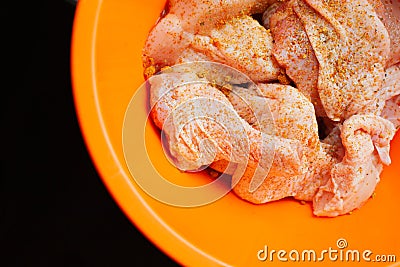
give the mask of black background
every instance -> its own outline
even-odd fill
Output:
[[[70,77],[70,48],[75,6],[65,0],[13,2],[13,7],[1,6],[2,20],[2,44],[6,46],[2,52],[2,79],[1,147],[0,238],[1,245],[0,266],[178,266],[173,261],[161,252],[140,233],[130,222],[115,203],[103,184],[93,165],[82,138],[74,107]]]

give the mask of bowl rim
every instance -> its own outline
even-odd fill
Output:
[[[95,57],[97,24],[102,6],[103,0],[94,0],[90,1],[79,1],[76,8],[73,26],[71,46],[71,69],[72,91],[78,122],[85,144],[93,163],[105,187],[124,214],[139,231],[159,249],[180,264],[188,264],[202,266],[228,266],[227,264],[218,260],[190,243],[171,228],[155,213],[132,184],[116,155],[103,120],[96,90],[96,74],[95,70],[96,56]],[[136,201],[132,201],[133,194]]]
[[[71,49],[71,69],[72,91],[78,121],[85,144],[94,165],[103,183],[114,200],[124,214],[139,231],[158,248],[178,263],[185,266],[230,266],[226,263],[221,261],[192,244],[173,229],[158,216],[145,201],[138,190],[133,186],[132,181],[121,164],[126,164],[118,159],[102,117],[100,105],[97,93],[96,74],[96,43],[97,25],[104,0],[92,0],[90,1],[79,1],[76,8],[72,34]],[[160,6],[164,7],[165,1],[160,0]],[[393,266],[397,266],[396,262]]]

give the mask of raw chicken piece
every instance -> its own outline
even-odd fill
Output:
[[[318,79],[318,62],[310,42],[301,22],[297,15],[293,10],[293,0],[280,5],[270,19],[271,30],[274,40],[273,54],[281,67],[285,68],[287,74],[296,85],[297,88],[312,102],[315,107],[317,116],[327,116],[321,102],[317,87]]]
[[[400,64],[398,64],[386,69],[385,74],[384,82],[382,88],[378,92],[376,96],[369,105],[365,106],[360,112],[360,114],[371,114],[380,115],[384,108],[387,100],[391,99],[400,94]]]
[[[277,80],[280,73],[279,66],[272,57],[273,40],[270,32],[263,27],[255,20],[249,16],[240,16],[230,20],[218,28],[211,30],[209,36],[197,35],[192,44],[193,49],[203,53],[215,61],[224,63],[245,73],[254,81],[259,82]]]
[[[319,63],[318,90],[322,103],[329,118],[335,121],[341,121],[356,113],[373,99],[382,86],[384,75],[384,69],[390,50],[390,41],[388,33],[372,6],[365,0],[331,0],[327,1],[311,0],[297,0],[294,9],[296,13],[302,21]]]
[[[318,216],[335,216],[347,213],[352,210],[361,206],[373,192],[378,181],[383,164],[390,164],[389,151],[389,143],[394,134],[393,125],[388,121],[373,115],[356,115],[345,121],[341,132],[339,127],[334,128],[331,134],[321,143],[317,143],[315,147],[318,151],[305,149],[308,160],[308,170],[305,174],[290,176],[286,178],[272,173],[267,173],[258,167],[258,173],[255,173],[255,167],[249,164],[238,181],[233,180],[234,186],[233,191],[240,197],[250,202],[258,204],[277,200],[285,197],[292,196],[299,200],[311,201],[314,197],[314,213]],[[302,105],[291,105],[291,101],[303,97],[287,91],[290,87],[270,84],[260,86],[263,97],[272,100],[267,102],[273,115],[285,118],[288,114],[281,108],[298,107]],[[297,138],[304,145],[315,139],[316,127],[308,133],[308,139],[306,133],[296,132],[299,127],[295,123],[307,125],[316,124],[305,117],[295,122],[288,119],[284,124],[280,124],[279,117],[275,120],[276,133],[291,138]],[[239,114],[251,122],[255,120],[247,107],[239,107],[239,98],[245,98],[249,106],[258,107],[263,103],[256,100],[260,97],[245,89],[233,88],[232,94],[227,96]],[[210,166],[221,172],[225,170],[228,162],[220,161]],[[249,190],[256,179],[263,179],[263,183],[254,191]],[[292,96],[288,102],[279,103],[279,94],[283,96]],[[228,174],[234,174],[234,170],[228,170]],[[303,111],[303,113],[294,112],[290,114],[299,114],[308,113]],[[286,90],[279,91],[279,87]]]
[[[236,194],[247,201],[260,204],[292,196],[299,200],[311,201],[321,185],[325,184],[330,176],[330,171],[333,165],[341,160],[343,156],[343,149],[341,145],[340,132],[337,127],[324,141],[324,143],[319,143],[318,128],[312,104],[294,87],[275,84],[259,84],[258,88],[259,92],[252,92],[247,89],[236,87],[233,88],[232,93],[228,97],[238,114],[257,129],[261,131],[269,132],[273,130],[265,127],[261,127],[255,123],[256,119],[252,113],[256,114],[263,109],[272,113],[275,134],[282,137],[299,140],[305,149],[308,163],[308,169],[306,173],[302,175],[292,176],[287,178],[271,173],[266,173],[258,168],[258,173],[255,174],[255,169],[250,163],[247,167],[241,178],[233,189]],[[210,166],[221,172],[227,167],[227,163],[220,162]],[[254,191],[250,190],[253,181],[264,178],[263,183]],[[243,106],[241,99],[245,99],[245,102],[251,107]],[[268,102],[268,108],[263,107]]]
[[[208,83],[198,82],[197,76],[186,74],[169,73],[153,76],[150,81],[151,87],[150,103],[153,108],[151,113],[156,125],[166,133],[171,154],[176,160],[177,167],[183,170],[195,170],[203,166],[219,160],[241,163],[249,161],[257,163],[262,168],[267,169],[271,168],[271,172],[279,173],[283,176],[290,176],[302,174],[305,170],[305,159],[302,153],[302,148],[298,141],[273,136],[261,133],[253,128],[246,122],[240,118],[224,94]],[[203,143],[205,139],[209,140]]]
[[[237,183],[237,179],[232,178],[233,188],[233,192],[238,196],[243,199],[255,204],[261,204],[281,199],[287,197],[295,195],[297,190],[296,186],[304,175],[284,177],[272,173],[268,173],[259,167],[255,168],[253,165],[249,164],[244,170],[244,173],[240,175],[240,179]],[[252,187],[252,183],[258,180],[263,181],[253,192]],[[257,168],[258,173],[254,172]]]
[[[170,0],[170,4],[169,7],[170,13],[177,15],[181,19],[184,30],[194,34],[208,34],[210,30],[222,25],[227,21],[238,16],[247,15],[264,12],[266,8],[277,0],[230,0],[223,1],[217,0]]]
[[[299,140],[306,152],[308,162],[318,162],[322,165],[326,159],[326,155],[319,155],[320,145],[318,134],[318,127],[312,104],[295,87],[273,84],[259,84],[258,91],[238,87],[234,87],[228,96],[228,98],[239,115],[252,125],[257,129],[265,133],[270,133],[273,131],[274,135],[288,139]],[[237,180],[233,179],[233,191],[240,197],[253,203],[264,203],[284,198],[290,196],[294,196],[300,191],[299,187],[304,188],[306,174],[296,175],[285,177],[278,173],[268,172],[259,167],[252,165],[250,161],[247,166],[239,166],[245,170],[241,177],[236,177]],[[256,124],[257,118],[257,114],[271,112],[273,121],[274,122],[266,121]],[[307,188],[314,193],[303,192],[308,195],[308,200],[312,199],[318,187],[311,189],[311,185]],[[314,173],[322,173],[323,170],[316,168]],[[263,181],[257,186],[253,186],[256,181]],[[267,126],[274,124],[273,130]],[[221,163],[215,167],[221,167]]]
[[[311,151],[315,151],[319,150],[319,144],[318,127],[312,104],[296,88],[289,86],[277,84],[258,84],[257,89],[239,87],[235,87],[226,95],[239,115],[247,121],[254,128],[267,134],[273,134],[288,139],[298,140],[303,146]],[[265,115],[261,120],[260,115]]]
[[[398,95],[386,101],[385,106],[380,116],[392,122],[396,128],[396,130],[400,129],[400,95]]]
[[[326,184],[330,176],[331,170],[334,165],[342,161],[344,154],[344,150],[343,146],[341,142],[340,132],[340,128],[337,126],[331,130],[329,134],[325,139],[321,141],[320,148],[317,153],[312,162],[309,162],[308,170],[304,177],[301,181],[297,187],[296,195],[295,193],[294,198],[296,199],[306,201],[312,201],[321,186]]]
[[[387,68],[384,87],[381,91],[383,92],[384,98],[381,99],[386,99],[384,106],[380,114],[380,116],[392,122],[398,131],[400,127],[400,64],[397,64],[388,69]],[[383,104],[379,103],[380,107]]]
[[[369,0],[370,4],[372,5],[388,31],[390,39],[390,52],[387,63],[386,62],[386,67],[389,67],[395,64],[400,62],[400,1],[396,0]]]
[[[154,28],[147,39],[143,54],[143,58],[146,77],[149,77],[164,67],[193,60],[208,60],[216,62],[224,63],[243,72],[255,81],[266,81],[277,80],[281,70],[275,59],[272,58],[272,50],[273,42],[271,34],[255,20],[248,16],[235,17],[221,26],[219,29],[212,29],[209,34],[211,36],[201,35],[194,35],[184,31],[179,18],[172,14],[167,14]],[[251,34],[254,38],[247,38],[247,34]]]
[[[383,17],[383,22],[389,34],[391,43],[390,44],[390,51],[389,58],[387,62],[387,67],[389,67],[400,62],[400,1],[396,0],[381,0],[384,6],[386,11]]]
[[[263,203],[291,196],[300,200],[313,201],[315,216],[338,216],[359,207],[369,198],[379,180],[382,164],[390,164],[389,143],[400,124],[399,64],[384,71],[385,65],[390,66],[399,61],[399,5],[388,0],[341,0],[291,0],[283,3],[272,0],[258,1],[170,0],[170,13],[162,18],[149,34],[143,53],[145,72],[150,85],[151,114],[155,123],[165,134],[169,150],[177,167],[185,172],[208,166],[232,176],[232,186],[235,193],[242,198],[254,203]],[[158,75],[153,75],[164,67],[192,61],[213,61],[227,64],[245,73],[256,82],[279,80],[285,72],[299,88],[274,84],[260,84],[258,88],[248,86],[247,79],[221,87],[214,79],[204,78],[203,74],[166,72]],[[331,133],[321,142],[318,137],[318,129],[314,108],[310,101],[315,105],[316,113],[331,124]],[[263,12],[264,27],[271,28],[272,34],[248,15]],[[334,123],[330,119],[344,123]]]
[[[192,36],[184,32],[179,18],[172,14],[167,14],[151,31],[148,36],[143,51],[143,63],[145,70],[145,75],[147,78],[157,72],[163,67],[175,64],[176,60],[185,48],[189,46]]]
[[[330,132],[326,138],[322,140],[321,144],[321,148],[318,153],[313,162],[309,162],[309,169],[304,178],[299,186],[295,196],[294,197],[299,200],[312,201],[315,195],[318,191],[321,186],[326,184],[331,176],[331,171],[334,165],[342,161],[344,154],[344,148],[342,144],[340,128],[339,126],[335,126]]]
[[[295,88],[290,86],[274,84],[258,84],[258,87],[263,97],[267,99],[273,118],[274,118],[275,132],[278,136],[285,138],[299,140],[303,146],[308,148],[311,151],[319,149],[319,145],[318,126],[313,106],[310,101]]]
[[[316,155],[313,159],[313,161],[309,162],[308,170],[302,179],[299,179],[294,196],[295,199],[299,200],[308,201],[312,201],[315,195],[318,191],[321,185],[326,184],[330,176],[330,173],[333,165],[338,162],[336,155],[335,145],[331,145],[323,143],[321,143],[318,151]]]
[[[345,152],[343,159],[340,163],[334,165],[331,171],[331,176],[329,180],[325,185],[321,186],[313,201],[314,211],[314,215],[333,217],[347,213],[362,206],[372,194],[379,180],[379,176],[382,170],[382,163],[387,165],[391,163],[389,155],[390,143],[394,135],[395,131],[393,124],[387,120],[375,115],[354,115],[344,122],[341,131],[341,137]]]

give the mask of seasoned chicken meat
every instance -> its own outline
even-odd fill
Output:
[[[210,165],[213,161],[224,160],[239,163],[249,161],[258,163],[261,168],[269,169],[273,172],[280,173],[285,176],[303,173],[305,161],[301,145],[298,141],[263,133],[253,128],[239,116],[223,93],[208,83],[192,83],[197,77],[179,74],[162,74],[151,77],[151,96],[152,116],[155,123],[167,135],[170,152],[175,157],[177,166],[183,170],[195,170],[204,165]],[[212,143],[214,148],[208,147],[202,152],[205,138]],[[273,155],[273,163],[262,161],[272,159],[267,155]]]
[[[281,67],[285,68],[287,74],[296,85],[299,90],[314,104],[316,112],[318,116],[326,116],[325,111],[322,105],[318,91],[318,79],[319,65],[313,49],[309,40],[306,32],[299,18],[293,9],[294,0],[282,4],[274,10],[267,23],[270,27],[274,41],[273,54]],[[271,12],[269,9],[267,12]]]
[[[262,13],[268,6],[277,1],[278,0],[229,0],[225,1],[215,0],[169,0],[169,12],[178,16],[182,22],[184,29],[189,32],[196,34],[207,34],[209,31],[222,25],[227,21],[238,16],[244,15],[248,15],[256,13]]]
[[[372,100],[382,86],[384,75],[384,68],[390,52],[390,41],[388,33],[382,22],[378,17],[373,7],[365,0],[349,0],[345,1],[331,0],[327,2],[316,0],[297,0],[294,9],[303,24],[319,63],[318,89],[321,100],[328,117],[335,121],[342,121],[355,114]]]
[[[385,26],[388,32],[390,39],[390,52],[389,57],[386,63],[386,66],[389,67],[400,62],[400,26],[399,28],[400,22],[400,1],[394,0],[369,0],[370,4],[374,7],[377,14]]]
[[[237,196],[252,203],[261,204],[288,197],[313,203],[313,215],[318,216],[333,217],[345,214],[363,206],[373,193],[380,180],[380,175],[385,165],[391,164],[390,143],[400,126],[400,2],[389,0],[199,0],[170,0],[164,15],[150,32],[143,49],[144,74],[148,83],[152,119],[157,127],[161,129],[170,159],[181,171],[194,171],[206,168],[231,177],[231,189]]]
[[[373,193],[379,180],[379,176],[382,170],[382,164],[388,165],[391,161],[389,155],[390,142],[394,136],[395,130],[392,123],[378,116],[372,115],[355,115],[344,122],[341,131],[341,137],[343,145],[345,149],[345,154],[341,162],[333,165],[328,182],[319,188],[318,192],[315,196],[313,201],[314,207],[314,214],[318,216],[327,216],[332,217],[344,214],[362,206]]]

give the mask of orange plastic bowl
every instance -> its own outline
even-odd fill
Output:
[[[327,266],[366,266],[362,253],[367,250],[371,250],[369,266],[389,266],[394,254],[400,262],[400,193],[400,137],[398,133],[392,144],[392,165],[385,168],[376,191],[376,196],[353,214],[330,219],[313,217],[311,207],[289,199],[259,206],[241,200],[231,193],[211,204],[195,208],[181,208],[161,203],[148,195],[136,184],[125,163],[122,141],[122,131],[125,113],[132,96],[144,81],[141,58],[142,48],[148,32],[155,23],[165,4],[165,0],[142,1],[88,0],[79,2],[74,23],[72,50],[72,68],[75,102],[81,126],[89,151],[104,183],[126,215],[138,229],[164,252],[183,265],[198,266],[228,265],[233,266],[272,266],[285,265],[296,260],[296,249],[300,255],[296,264],[309,265],[307,250],[314,250],[317,254],[316,264]],[[147,151],[154,167],[165,176],[175,179],[205,182],[208,178],[201,174],[188,174],[179,172],[170,165],[161,148],[159,134],[149,123],[145,131]],[[346,255],[353,250],[360,251],[360,262],[346,261]],[[145,94],[141,105],[136,106],[138,116],[145,116]],[[265,248],[268,248],[268,257],[272,250],[285,250],[279,255],[285,262],[278,258],[278,252],[265,259]],[[325,252],[323,261],[319,261],[324,250],[338,250],[330,256]],[[387,262],[373,262],[378,255],[383,255]],[[143,131],[143,126],[138,125],[138,133]],[[132,139],[139,138],[140,134],[133,135]]]

